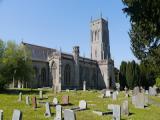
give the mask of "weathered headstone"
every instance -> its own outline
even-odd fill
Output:
[[[30,103],[29,96],[26,96],[26,104],[29,105],[30,105]]]
[[[144,102],[146,106],[149,104],[149,97],[150,96],[146,95],[144,97]]]
[[[140,91],[139,87],[135,87],[133,90],[133,95],[137,95]]]
[[[135,105],[136,101],[136,95],[133,95],[132,98],[132,104]]]
[[[117,100],[117,93],[115,92],[113,92],[112,97],[113,100]]]
[[[148,90],[147,90],[145,90],[145,94],[147,94],[148,96],[149,92]]]
[[[0,120],[3,120],[3,110],[0,110]]]
[[[111,91],[110,90],[106,90],[106,92],[105,96],[107,97],[111,97]]]
[[[156,88],[152,87],[149,87],[149,94],[150,96],[154,96],[157,95],[157,92]]]
[[[51,117],[51,113],[50,106],[48,102],[46,102],[45,106],[46,108],[45,117]]]
[[[83,91],[86,91],[86,81],[83,81]]]
[[[35,96],[32,98],[32,104],[34,109],[37,108],[37,100]]]
[[[21,102],[22,100],[22,93],[20,91],[19,96],[18,102]]]
[[[62,120],[62,106],[60,105],[56,105],[56,116],[54,120]]]
[[[121,116],[120,105],[114,105],[113,110],[113,119],[116,120],[120,120],[121,118]]]
[[[122,103],[121,108],[121,115],[127,115],[128,117],[129,113],[129,110],[128,101],[126,100]]]
[[[22,114],[20,110],[16,110],[16,108],[13,113],[12,120],[22,120]]]
[[[74,111],[69,109],[65,109],[64,112],[64,120],[76,120],[76,117]]]
[[[58,99],[57,98],[53,98],[53,105],[57,105],[58,103]]]
[[[144,94],[143,93],[139,93],[137,94],[135,99],[136,99],[135,103],[135,107],[138,108],[144,108],[145,101],[144,98]]]
[[[63,97],[62,95],[62,104],[64,105],[68,105],[69,103],[69,96],[68,95],[64,95]]]
[[[81,100],[79,103],[79,107],[82,111],[83,110],[87,109],[87,102],[85,100]]]
[[[39,94],[40,99],[43,99],[43,91],[41,90],[40,89]]]

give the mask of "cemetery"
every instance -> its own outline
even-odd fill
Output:
[[[45,120],[62,120],[64,117],[64,120],[110,120],[114,118],[116,120],[126,120],[130,119],[139,120],[149,120],[153,119],[155,120],[159,120],[160,108],[160,97],[156,92],[156,96],[152,94],[152,89],[148,91],[152,95],[140,92],[136,87],[133,91],[128,91],[130,97],[126,97],[126,91],[118,91],[120,92],[115,91],[111,92],[111,96],[109,98],[108,93],[104,98],[99,97],[105,90],[101,91],[95,90],[75,90],[63,91],[59,93],[54,93],[52,89],[45,89],[41,90],[35,89],[9,89],[3,93],[4,92],[0,93],[0,114],[1,120]]]

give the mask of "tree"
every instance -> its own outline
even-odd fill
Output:
[[[6,82],[6,83],[10,84],[9,83],[13,82],[13,86],[14,88],[14,83],[18,81],[18,82],[23,83],[24,83],[32,79],[33,75],[33,69],[32,65],[31,58],[30,54],[25,46],[21,45],[17,45],[16,43],[12,41],[8,41],[6,45],[2,59],[3,68],[2,69],[1,73]]]
[[[157,76],[160,72],[160,68],[157,66],[160,66],[160,24],[160,1],[154,0],[123,0],[125,7],[123,10],[129,17],[130,15],[131,27],[131,31],[130,29],[129,35],[131,39],[131,47],[132,51],[137,58],[142,61],[147,63],[151,66],[155,68],[154,69],[157,74]]]
[[[126,72],[127,62],[123,61],[122,61],[120,66],[119,79],[120,84],[120,88],[122,91],[125,87],[126,85],[127,87],[126,80]]]

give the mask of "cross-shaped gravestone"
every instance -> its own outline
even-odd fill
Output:
[[[0,120],[3,120],[3,110],[0,110]]]
[[[65,109],[64,112],[64,120],[76,120],[76,117],[74,111],[69,109]]]
[[[22,120],[22,114],[20,110],[16,110],[16,108],[13,113],[12,120]]]
[[[64,105],[68,105],[69,103],[69,96],[68,95],[64,95],[63,97],[62,95],[62,104]]]
[[[58,99],[57,98],[53,98],[53,105],[57,105],[58,103]]]
[[[121,108],[121,114],[123,115],[127,115],[128,117],[129,113],[128,101],[126,100],[122,103]]]
[[[56,116],[54,120],[62,120],[62,106],[60,105],[56,105]]]
[[[37,100],[35,96],[32,98],[32,104],[34,109],[37,108]]]
[[[43,99],[43,91],[41,90],[40,89],[39,94],[40,99]]]
[[[30,96],[26,96],[26,104],[29,105],[30,104],[29,97]]]
[[[83,110],[87,109],[87,102],[85,100],[81,100],[79,103],[79,107],[82,111]]]
[[[22,101],[22,93],[20,91],[19,96],[18,102],[19,100],[19,102]]]
[[[47,101],[45,105],[46,109],[45,116],[47,117],[51,117],[51,113],[50,106],[48,102]]]

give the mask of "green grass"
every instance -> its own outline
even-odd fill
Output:
[[[60,92],[62,93],[54,94],[51,90],[48,90],[44,91],[44,98],[48,98],[49,99],[39,100],[37,101],[47,101],[51,103],[53,99],[53,97],[57,97],[61,104],[61,97],[64,95],[69,95],[70,99],[71,106],[66,106],[62,108],[70,108],[74,106],[78,106],[79,100],[86,100],[88,104],[88,109],[84,111],[80,111],[76,112],[76,114],[77,120],[109,120],[113,119],[111,115],[99,116],[91,112],[94,110],[107,111],[107,105],[112,103],[117,104],[122,104],[123,100],[125,100],[124,94],[122,91],[119,95],[117,101],[114,101],[110,98],[99,98],[100,93],[97,91],[90,91],[82,92],[84,91],[80,91]],[[23,98],[22,102],[18,102],[18,93],[21,91],[13,90],[9,90],[2,93],[0,93],[0,107],[4,112],[4,120],[11,120],[13,112],[14,109],[18,109],[22,111],[23,115],[23,120],[52,120],[55,116],[55,109],[52,105],[51,107],[52,117],[50,118],[46,118],[44,117],[45,109],[45,105],[42,104],[38,104],[38,107],[35,111],[32,107],[32,105],[28,106],[25,103],[25,96],[28,95],[31,97],[36,96],[39,98],[39,92],[38,90],[34,90],[30,91],[29,89],[25,89],[21,90],[23,94]],[[128,98],[129,102],[129,112],[131,113],[128,117],[126,116],[122,116],[122,120],[160,120],[160,107],[159,107],[155,105],[150,105],[144,109],[136,109],[131,103],[131,98]],[[158,97],[150,97],[155,101],[160,103],[160,98]]]

